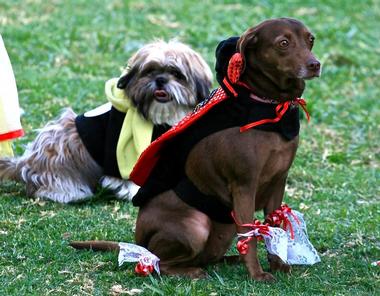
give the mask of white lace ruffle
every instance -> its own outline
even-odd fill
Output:
[[[125,243],[120,242],[119,245],[120,249],[118,257],[118,262],[120,267],[124,262],[138,262],[145,266],[153,266],[154,270],[160,275],[159,263],[160,259],[152,253],[146,249],[142,247],[135,244]]]
[[[281,258],[281,260],[287,263],[288,253],[288,238],[287,234],[283,229],[274,227],[269,227],[269,229],[270,235],[263,235],[265,244],[268,252],[271,254],[276,255]]]
[[[270,235],[263,235],[267,250],[271,254],[279,256],[284,262],[293,265],[311,265],[321,261],[317,252],[309,240],[307,235],[306,224],[301,213],[292,209],[292,213],[297,217],[299,224],[291,213],[286,213],[287,217],[291,223],[294,237],[293,240],[290,228],[289,226],[285,232],[282,228],[273,227],[269,227]]]
[[[288,263],[294,265],[311,265],[317,263],[321,261],[319,256],[316,250],[313,246],[309,240],[308,236],[305,222],[302,214],[296,210],[292,210],[292,213],[298,218],[299,224],[297,222],[294,217],[290,213],[286,213],[287,216],[292,225],[293,229],[294,239],[291,238],[290,229],[287,229],[288,241]]]

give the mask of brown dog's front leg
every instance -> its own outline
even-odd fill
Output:
[[[270,273],[266,272],[264,272],[258,259],[257,246],[257,238],[253,238],[249,241],[248,245],[248,249],[246,254],[242,254],[240,255],[247,268],[250,275],[253,279],[260,281],[274,281],[275,277]]]
[[[247,267],[249,273],[253,279],[260,281],[270,281],[275,280],[274,276],[268,272],[264,272],[258,259],[257,250],[257,240],[258,239],[254,238],[249,242],[249,246],[248,253],[245,255],[241,255],[243,258]]]
[[[237,233],[247,233],[250,229],[246,227],[242,226],[242,224],[248,224],[252,222],[254,215],[255,210],[254,207],[254,198],[252,198],[252,190],[250,194],[248,190],[238,187],[233,190],[234,209],[234,213],[236,221],[236,227]],[[276,278],[271,274],[267,272],[264,272],[258,259],[257,248],[257,238],[252,238],[248,244],[248,249],[246,253],[241,255],[241,259],[245,264],[251,277],[256,280],[261,281],[272,281]]]
[[[283,178],[278,179],[266,194],[266,195],[271,197],[268,202],[264,209],[264,213],[266,217],[266,221],[268,222],[267,217],[272,213],[280,207],[282,203],[285,189],[286,180],[286,176],[282,177]],[[271,272],[277,271],[281,271],[287,273],[289,273],[291,269],[290,265],[281,260],[278,256],[268,253],[267,252],[267,256],[270,267]]]

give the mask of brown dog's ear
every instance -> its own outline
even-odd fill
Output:
[[[248,29],[239,39],[237,43],[237,51],[241,54],[243,58],[243,62],[244,62],[242,71],[244,71],[245,67],[246,59],[246,52],[247,48],[251,48],[256,44],[258,39],[257,34],[258,27],[255,27]]]
[[[256,32],[255,28],[249,28],[248,30],[241,35],[237,43],[237,51],[241,53],[242,54],[244,54],[247,44],[254,40],[256,36],[255,37],[255,32]]]
[[[120,89],[124,89],[132,79],[137,72],[137,69],[135,68],[133,68],[124,75],[120,77],[117,83],[117,87]]]

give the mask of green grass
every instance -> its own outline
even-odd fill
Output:
[[[374,295],[380,291],[379,268],[370,266],[371,261],[380,260],[379,197],[380,56],[379,39],[380,1],[327,0],[323,1],[242,1],[238,4],[233,1],[166,1],[34,0],[0,0],[0,29],[13,65],[18,85],[21,104],[25,111],[22,121],[27,136],[14,142],[16,154],[21,154],[25,144],[34,138],[35,130],[57,115],[63,107],[72,106],[76,112],[83,112],[104,102],[103,85],[108,78],[117,76],[131,54],[142,45],[156,38],[177,38],[189,44],[203,55],[210,65],[214,66],[214,50],[219,41],[232,35],[239,35],[248,27],[267,18],[285,16],[298,18],[306,23],[317,36],[315,52],[324,65],[322,78],[309,82],[305,95],[313,119],[309,124],[303,121],[299,151],[290,173],[285,201],[291,206],[305,213],[311,240],[321,255],[322,263],[308,267],[294,267],[290,275],[276,274],[278,281],[273,284],[258,283],[249,279],[244,266],[216,266],[207,268],[210,276],[207,280],[191,280],[166,277],[137,277],[133,272],[133,265],[118,267],[116,254],[73,251],[67,244],[68,239],[105,239],[132,242],[134,223],[137,211],[130,204],[104,198],[101,194],[92,202],[69,206],[26,198],[23,186],[11,183],[0,184],[0,295],[110,295],[114,285],[121,285],[124,291],[136,288],[143,290],[142,295]],[[268,267],[263,250],[261,256],[264,268]]]

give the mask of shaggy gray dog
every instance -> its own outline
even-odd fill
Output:
[[[27,146],[26,150],[21,157],[0,159],[0,180],[13,180],[25,183],[28,195],[65,203],[82,200],[92,195],[98,183],[113,190],[118,198],[131,199],[138,187],[128,180],[113,176],[108,176],[102,164],[95,160],[84,143],[78,128],[76,121],[78,117],[71,109],[66,109],[58,119],[49,123],[40,130],[35,140]],[[131,100],[132,104],[145,120],[152,122],[154,126],[163,125],[172,126],[184,117],[202,99],[206,97],[211,86],[212,76],[210,68],[200,55],[185,44],[175,41],[166,42],[159,41],[144,45],[129,61],[127,67],[117,82],[117,88],[124,90],[126,96]]]

